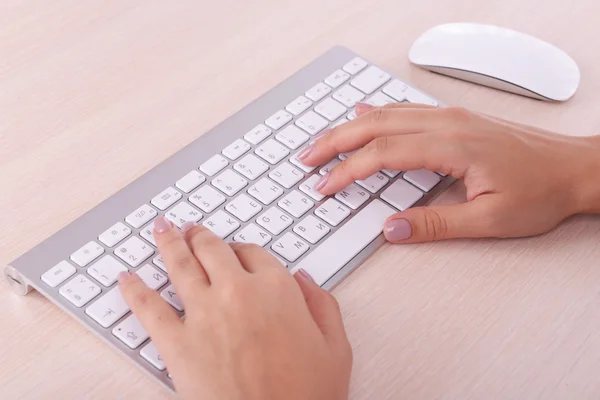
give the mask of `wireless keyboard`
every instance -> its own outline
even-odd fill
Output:
[[[435,100],[346,49],[335,47],[267,93],[148,172],[111,197],[5,267],[6,277],[16,291],[24,295],[33,287],[170,388],[172,384],[161,358],[149,337],[122,298],[117,285],[118,272],[129,270],[137,274],[183,316],[184,309],[170,281],[153,237],[153,219],[162,214],[180,228],[185,221],[200,222],[226,241],[254,242],[273,253],[291,272],[303,267],[323,288],[330,289],[346,276],[383,243],[382,227],[386,218],[401,210],[427,203],[452,183],[454,178],[425,170],[401,171],[384,170],[366,179],[355,182],[334,196],[324,196],[312,189],[317,179],[351,154],[347,153],[316,169],[302,164],[296,156],[319,132],[355,119],[354,103],[362,101],[378,106],[393,102],[411,102],[439,105]]]

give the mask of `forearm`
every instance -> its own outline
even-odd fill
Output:
[[[576,158],[578,166],[579,182],[579,201],[578,212],[583,213],[591,213],[600,214],[600,135],[582,139],[585,143],[581,148],[581,154],[577,154]],[[564,167],[569,169],[569,166]]]

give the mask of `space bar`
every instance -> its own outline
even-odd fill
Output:
[[[381,233],[385,220],[397,211],[377,199],[375,199],[349,221],[317,247],[295,267],[293,272],[301,268],[310,274],[317,284],[322,285],[376,238]]]

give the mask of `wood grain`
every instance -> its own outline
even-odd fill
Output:
[[[121,188],[335,44],[346,45],[449,104],[461,105],[483,112],[569,134],[590,135],[600,131],[600,56],[598,50],[600,3],[590,0],[565,3],[561,0],[347,1],[338,0],[274,1],[148,1],[4,0],[0,7],[0,266],[5,264]],[[520,240],[461,240],[424,245],[386,246],[333,291],[340,301],[355,354],[351,399],[598,399],[600,390],[600,217],[576,216],[544,236]],[[0,397],[10,399],[172,398],[170,394],[35,292],[25,297],[15,296],[4,282],[0,283]],[[406,55],[413,40],[430,26],[449,21],[474,21],[501,25],[538,36],[566,50],[581,66],[582,78],[580,91],[566,104],[543,103],[435,75],[409,65]],[[462,201],[464,193],[457,184],[438,200],[442,202]]]

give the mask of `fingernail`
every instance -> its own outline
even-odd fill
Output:
[[[320,191],[327,183],[329,178],[329,174],[326,174],[319,179],[314,186],[314,188],[316,191]]]
[[[312,144],[310,145],[298,153],[298,159],[302,160],[309,156],[309,154],[313,151],[314,147],[314,144]]]
[[[387,240],[392,241],[400,241],[408,239],[412,236],[412,228],[411,224],[409,220],[402,218],[397,219],[393,219],[386,222],[384,226],[384,233]]]
[[[131,277],[131,273],[128,271],[123,271],[118,274],[118,282],[120,283],[124,283]]]
[[[355,107],[357,115],[368,111],[373,108],[374,108],[374,106],[370,104],[361,102],[356,102],[355,105]]]
[[[311,275],[307,273],[304,269],[299,269],[297,272],[302,278],[308,281],[315,283],[315,282]]]
[[[194,227],[195,225],[196,227],[196,223],[191,221],[186,221],[188,222],[183,223],[181,227],[181,232],[184,233],[188,231]]]
[[[172,228],[170,221],[165,218],[164,216],[160,216],[155,219],[154,225],[154,229],[155,229],[157,233],[163,233]]]

